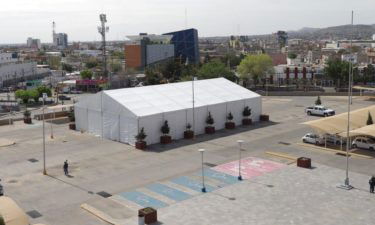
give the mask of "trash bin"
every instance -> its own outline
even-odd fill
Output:
[[[306,168],[311,168],[311,159],[306,157],[301,157],[297,159],[297,167]]]
[[[144,223],[142,224],[149,224],[156,223],[157,221],[157,210],[153,208],[149,207],[141,209],[139,209],[138,213],[139,219],[142,215],[144,219]]]

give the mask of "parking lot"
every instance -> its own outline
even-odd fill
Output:
[[[47,124],[46,160],[48,176],[42,175],[43,162],[42,151],[42,126],[40,121],[28,126],[20,123],[10,126],[0,127],[0,135],[2,139],[15,142],[15,145],[0,147],[0,175],[6,194],[16,200],[25,211],[37,210],[42,216],[31,220],[35,223],[39,222],[56,225],[71,224],[107,224],[94,216],[81,209],[81,204],[103,199],[95,193],[104,192],[114,195],[127,192],[159,181],[172,179],[196,172],[201,167],[200,154],[197,150],[201,148],[206,149],[205,156],[205,163],[213,165],[218,165],[238,159],[238,146],[236,141],[240,139],[245,141],[243,157],[254,157],[271,160],[280,163],[287,164],[293,161],[285,157],[278,157],[277,154],[295,157],[305,156],[311,158],[312,162],[339,169],[345,169],[345,157],[341,154],[311,145],[302,144],[301,137],[312,130],[300,123],[320,117],[307,116],[304,112],[305,107],[312,105],[317,97],[264,97],[263,102],[263,112],[270,115],[271,122],[257,123],[248,128],[239,127],[232,131],[220,131],[213,135],[202,135],[193,140],[180,140],[166,146],[154,145],[144,152],[127,145],[103,139],[83,133],[68,130],[68,124],[53,125],[54,139],[49,139],[50,125]],[[350,157],[350,171],[368,176],[375,173],[374,152],[362,151]],[[347,97],[321,97],[323,104],[335,110],[337,114],[347,111]],[[374,104],[363,97],[354,97],[352,108],[357,109]],[[63,175],[62,165],[65,160],[69,160],[71,176],[67,177]],[[344,170],[342,176],[342,181],[345,177]]]

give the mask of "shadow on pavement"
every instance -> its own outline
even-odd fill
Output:
[[[197,135],[194,140],[187,140],[183,139],[179,140],[175,140],[170,144],[165,145],[159,144],[155,144],[148,146],[146,151],[144,152],[149,152],[160,153],[174,149],[179,147],[191,145],[216,139],[241,133],[266,127],[278,124],[279,123],[270,121],[268,122],[257,122],[250,126],[239,126],[232,130],[223,129],[218,131],[217,130],[215,134],[205,134]]]

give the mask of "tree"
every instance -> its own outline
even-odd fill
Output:
[[[59,56],[50,56],[48,59],[48,64],[52,70],[58,70],[60,67],[61,61],[61,57]]]
[[[296,59],[297,57],[297,55],[295,53],[291,52],[288,54],[288,58],[292,59]]]
[[[39,97],[40,97],[39,93],[37,89],[33,89],[31,90],[27,90],[29,97],[35,101],[33,102],[37,102],[35,103],[39,102]]]
[[[204,57],[204,63],[207,63],[211,61],[211,58],[209,54],[207,52]]]
[[[219,60],[213,60],[203,65],[198,71],[198,77],[203,79],[207,79],[214,78],[223,77],[229,80],[234,81],[237,79],[234,73],[223,63]]]
[[[6,225],[4,220],[2,216],[0,214],[0,225]]]
[[[319,95],[316,101],[315,100],[315,105],[322,105],[322,103]]]
[[[240,64],[242,59],[243,59],[243,57],[245,56],[241,55],[238,56],[233,53],[227,53],[223,58],[222,56],[221,61],[225,64],[231,68],[234,68]]]
[[[348,81],[349,71],[350,66],[349,62],[343,61],[339,59],[331,59],[333,60],[329,60],[326,64],[326,66],[324,69],[324,74],[330,78],[333,79],[336,85],[337,86],[341,86],[342,82],[344,81],[344,82]]]
[[[97,60],[98,59],[93,58],[90,58],[85,64],[87,69],[91,69],[98,66],[99,64]]]
[[[161,130],[162,134],[166,136],[167,135],[169,134],[170,130],[168,123],[168,121],[166,120],[161,128]]]
[[[85,80],[91,80],[91,79],[93,76],[93,72],[89,70],[84,70],[80,72],[81,78]]]
[[[52,92],[51,89],[43,85],[44,86],[40,86],[35,89],[38,91],[39,95],[39,97],[43,97],[43,93],[46,93],[48,97],[51,97],[52,96]]]
[[[27,104],[30,98],[29,93],[28,91],[24,90],[20,90],[22,89],[18,90],[15,93],[15,95],[17,99],[21,99],[25,105],[26,104]]]
[[[116,62],[112,62],[110,63],[110,67],[112,72],[117,73],[121,71],[122,70],[122,66],[121,63],[114,61]]]
[[[366,124],[368,125],[372,125],[373,123],[372,117],[370,112],[368,112],[368,118]]]
[[[160,75],[157,71],[153,69],[147,68],[145,72],[147,83],[147,84],[151,85],[160,84],[162,79]]]
[[[241,62],[237,69],[238,73],[240,74],[241,78],[245,80],[252,79],[256,84],[262,79],[266,77],[266,75],[269,75],[274,73],[274,69],[272,59],[269,55],[264,54],[261,54],[257,55],[249,55],[244,58]]]

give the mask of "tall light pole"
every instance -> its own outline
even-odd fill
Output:
[[[45,99],[47,98],[47,94],[45,93],[43,93],[43,106],[42,110],[43,114],[43,174],[46,175],[47,175],[46,166],[46,159],[45,142]]]
[[[239,172],[238,176],[238,180],[240,180],[240,181],[244,179],[242,179],[241,170],[241,158],[242,144],[245,142],[242,140],[238,140],[237,142],[239,146],[239,163],[238,168]]]
[[[193,126],[192,124],[193,132],[193,140],[195,137],[195,91],[194,82],[196,79],[197,78],[193,76],[192,81],[192,114]]]
[[[202,168],[202,188],[201,190],[204,194],[206,191],[205,183],[204,174],[204,155],[205,149],[200,149],[198,150],[201,154]]]
[[[350,108],[352,98],[351,97],[352,91],[351,93],[352,87],[353,65],[352,58],[352,37],[353,39],[352,35],[350,40],[351,46],[350,65],[348,84],[348,104],[347,123],[347,134],[346,153],[346,177],[343,185],[340,185],[339,187],[346,190],[350,190],[353,188],[350,184],[349,175],[349,151],[351,143],[350,142],[350,114],[351,106]],[[352,32],[353,30],[353,10],[351,16],[351,20]]]

